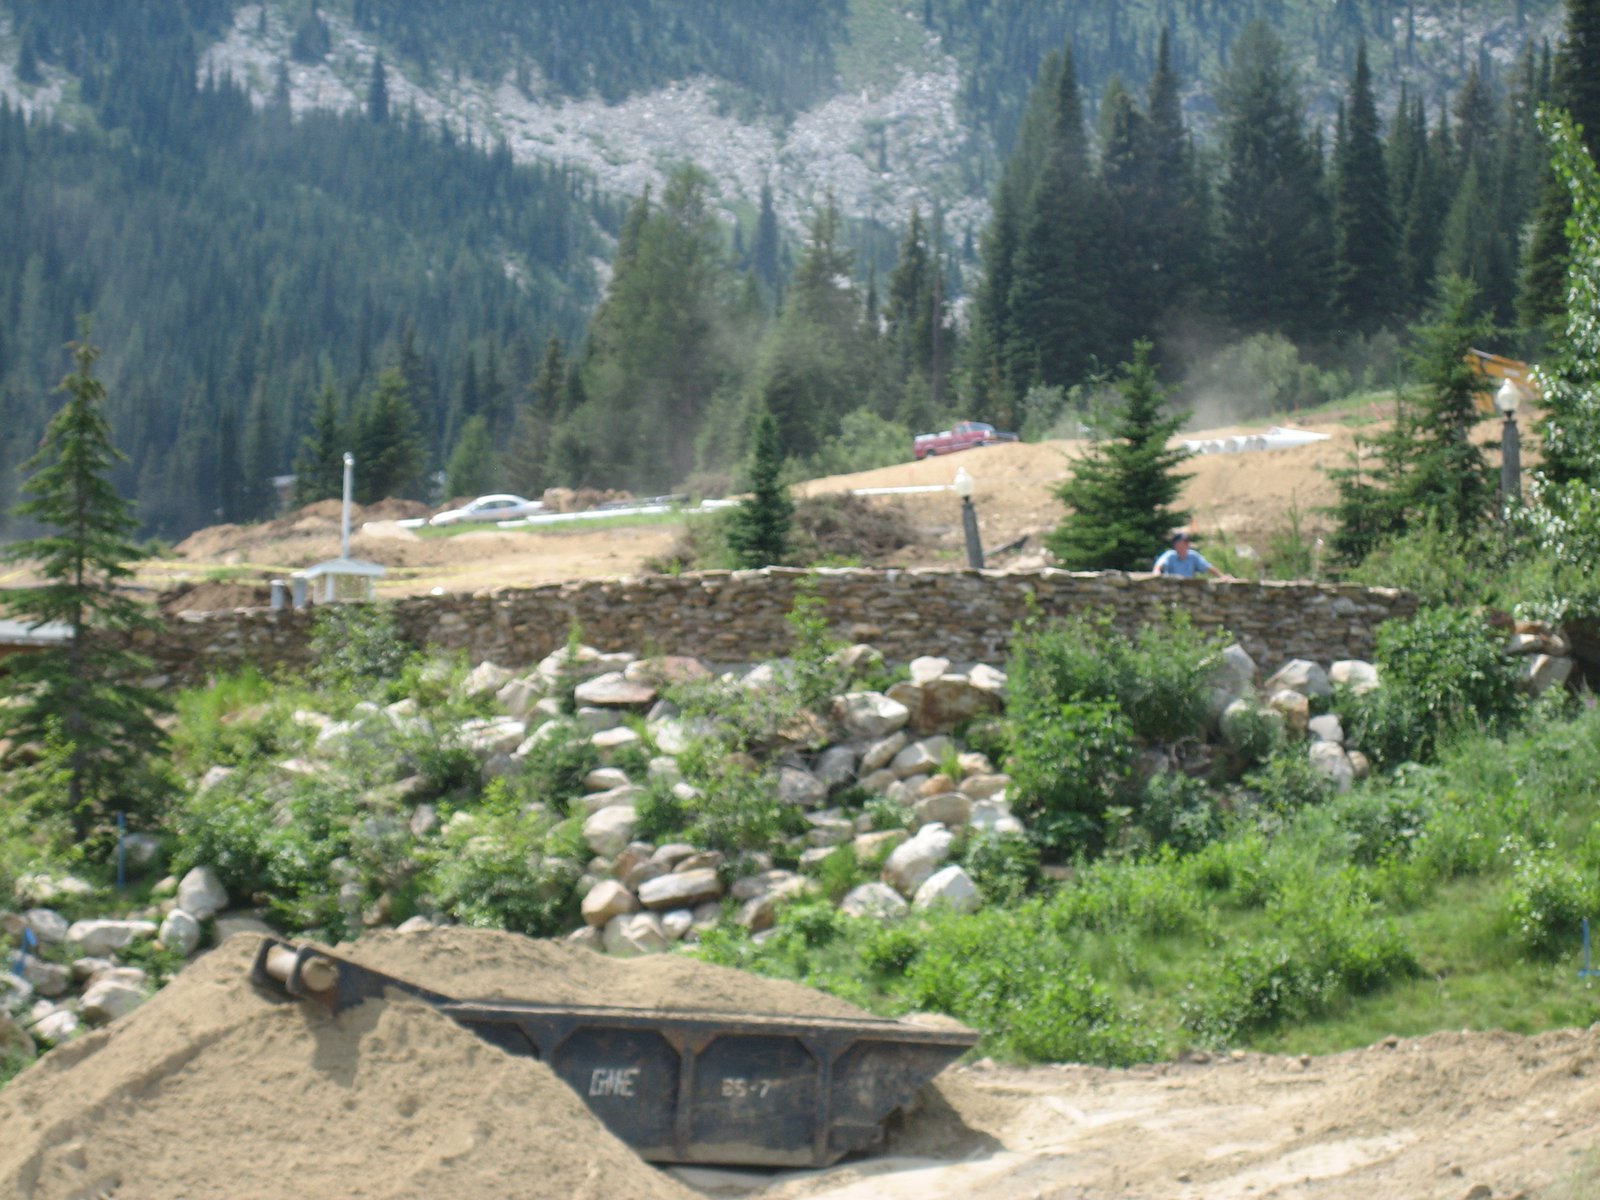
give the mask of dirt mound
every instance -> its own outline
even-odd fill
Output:
[[[339,952],[388,974],[462,998],[527,1000],[551,1004],[593,1004],[637,1008],[855,1019],[872,1015],[848,1003],[795,983],[762,977],[678,956],[658,956],[629,960],[613,959],[560,942],[536,940],[496,931],[452,927],[418,932],[381,931],[340,947]]]
[[[50,1053],[0,1093],[0,1195],[36,1200],[114,1195],[117,1200],[163,1200],[183,1196],[247,1196],[257,1200],[302,1200],[306,1197],[571,1197],[682,1200],[691,1194],[644,1162],[610,1134],[543,1062],[506,1055],[427,1006],[402,997],[370,1002],[333,1019],[258,990],[245,978],[259,940],[241,936],[187,968],[170,986],[124,1020]],[[486,977],[491,954],[507,953],[519,985],[533,984],[520,969],[541,957],[512,936],[454,931],[449,938],[422,938],[386,947],[398,959],[405,944],[419,975],[462,958],[459,978]],[[663,987],[690,990],[687,973]],[[712,994],[726,985],[713,970]]]
[[[169,615],[185,612],[214,612],[238,608],[265,607],[270,603],[270,583],[226,582],[208,581],[176,588],[161,594],[157,602],[162,612]]]
[[[336,550],[342,527],[343,507],[341,500],[327,499],[309,504],[272,520],[246,525],[222,524],[197,531],[174,547],[175,556],[191,561],[236,564],[264,554],[277,563],[292,561],[308,542],[331,543]],[[420,502],[400,499],[386,499],[367,506],[352,505],[351,516],[352,531],[369,521],[389,521],[426,516],[433,510]]]

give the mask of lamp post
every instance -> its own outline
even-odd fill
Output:
[[[972,499],[975,489],[975,481],[965,468],[961,468],[956,472],[952,487],[962,500],[962,514],[968,565],[972,569],[983,569],[985,564],[979,534],[976,511]]]
[[[1501,488],[1502,508],[1507,508],[1513,500],[1520,499],[1520,438],[1516,418],[1516,411],[1522,395],[1521,390],[1513,380],[1506,379],[1494,396],[1495,407],[1503,415]]]

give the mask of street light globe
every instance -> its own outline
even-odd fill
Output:
[[[973,496],[975,489],[975,481],[964,467],[956,472],[952,486],[955,492],[964,500],[968,500]]]
[[[1521,388],[1512,380],[1508,378],[1502,384],[1495,394],[1494,403],[1497,410],[1508,419],[1515,415],[1522,396]]]

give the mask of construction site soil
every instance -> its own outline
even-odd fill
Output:
[[[142,1200],[380,1198],[652,1200],[761,1196],[761,1200],[1326,1200],[1330,1199],[1579,1200],[1600,1194],[1600,1028],[1542,1034],[1444,1033],[1323,1057],[1231,1056],[1134,1068],[956,1066],[927,1088],[919,1108],[894,1122],[887,1153],[809,1172],[650,1167],[617,1141],[542,1062],[504,1054],[422,1003],[398,995],[331,1017],[259,990],[246,978],[259,940],[242,935],[197,961],[133,1014],[48,1054],[0,1092],[0,1195],[26,1200]],[[570,947],[486,931],[456,929],[374,935],[338,950],[374,968],[456,995],[811,1016],[857,1016],[859,1010],[811,990],[671,956],[621,962]]]

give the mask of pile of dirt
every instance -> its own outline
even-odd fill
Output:
[[[285,1200],[307,1197],[628,1197],[643,1200],[686,1200],[692,1193],[645,1163],[606,1129],[544,1063],[499,1051],[426,1005],[401,996],[370,1002],[334,1018],[256,989],[246,978],[259,939],[240,936],[193,964],[157,996],[125,1019],[48,1054],[0,1093],[0,1195],[46,1200],[99,1196],[130,1200],[219,1195]],[[815,994],[682,960],[626,965],[588,954],[587,961],[514,935],[454,931],[373,938],[357,947],[361,959],[457,992],[537,994],[568,999],[655,997],[659,1002],[772,1010],[802,1007]]]
[[[174,547],[176,557],[199,562],[239,563],[266,554],[270,561],[287,562],[294,559],[296,543],[316,542],[322,544],[332,539],[335,545],[340,535],[343,516],[342,500],[328,499],[309,504],[272,520],[246,525],[223,524],[199,530]],[[352,530],[369,521],[390,521],[427,516],[433,509],[417,501],[390,498],[367,505],[351,505]]]
[[[462,998],[523,1000],[560,1005],[598,1005],[650,1009],[852,1019],[869,1018],[872,1014],[831,996],[791,982],[766,978],[680,956],[658,956],[629,960],[609,958],[562,942],[535,940],[509,933],[456,926],[416,932],[380,931],[339,947],[337,952],[385,973]]]
[[[241,608],[264,607],[270,603],[271,591],[269,582],[223,581],[206,581],[200,583],[183,585],[163,592],[158,598],[157,603],[162,612],[169,616],[184,612],[213,612]]]

